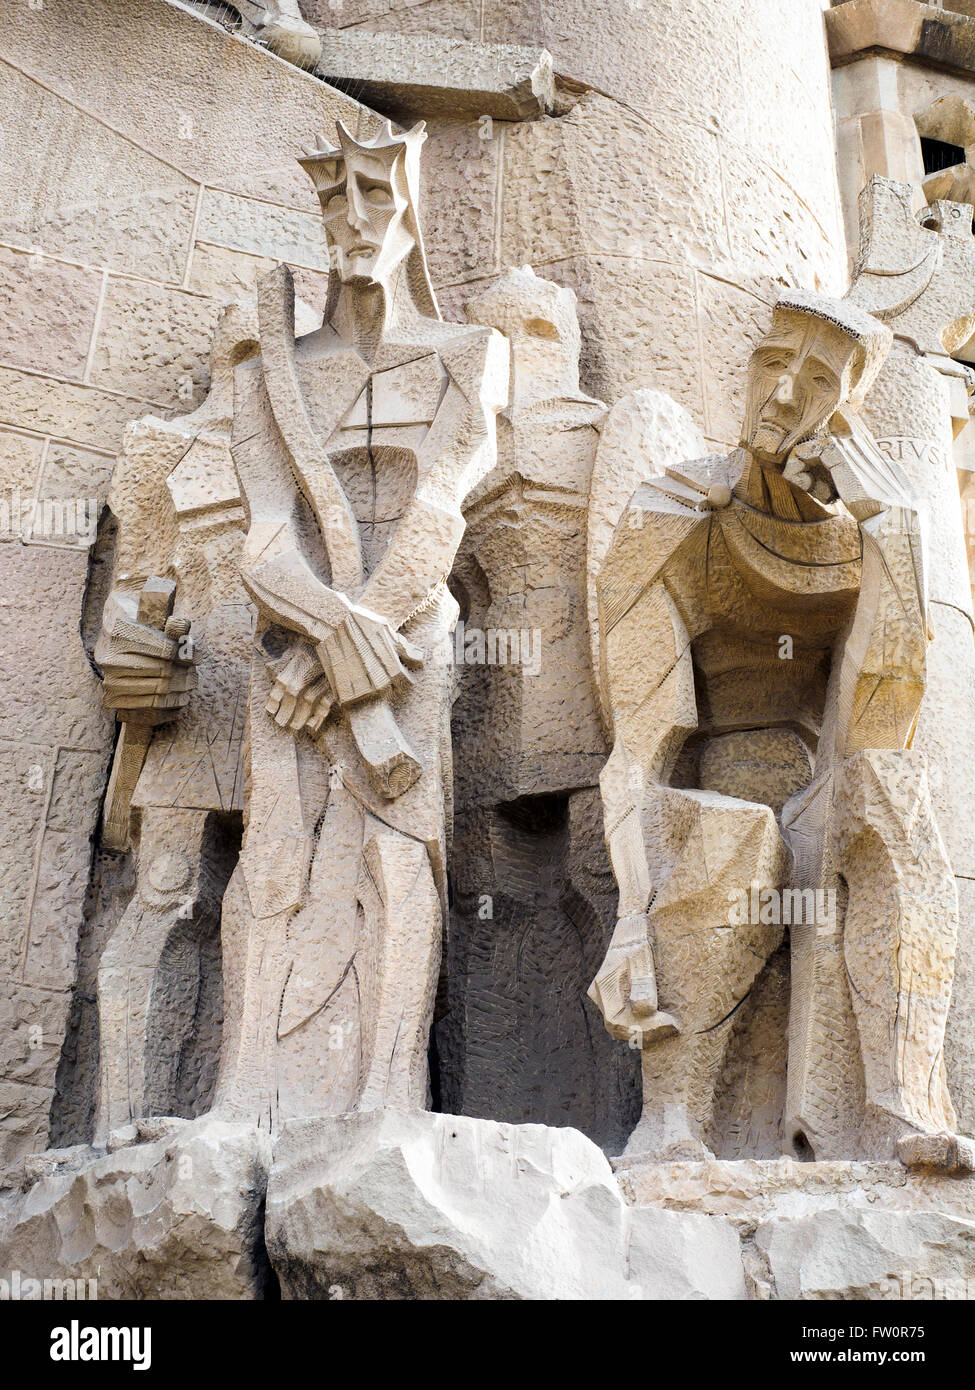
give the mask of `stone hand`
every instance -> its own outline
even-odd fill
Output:
[[[422,663],[422,653],[399,634],[381,617],[360,606],[350,605],[347,615],[317,646],[318,655],[334,696],[341,705],[350,705],[367,698],[382,695],[411,681],[405,665],[417,666]]]
[[[294,734],[305,730],[314,737],[320,732],[333,704],[331,688],[314,650],[304,645],[295,648],[270,667],[275,679],[266,707],[267,711],[281,727],[290,729]]]
[[[832,475],[828,455],[821,440],[813,440],[798,446],[790,455],[783,470],[783,477],[810,494],[823,504],[830,504],[838,498],[837,484]]]
[[[642,914],[631,914],[619,920],[604,961],[590,987],[589,996],[601,1011],[611,1037],[642,1047],[679,1031],[676,1022],[670,1015],[659,1012],[652,950],[648,935],[646,917]]]
[[[102,634],[94,654],[103,676],[103,704],[121,717],[155,725],[173,719],[186,704],[197,684],[192,643],[188,639],[190,624],[185,618],[171,617],[167,619],[163,630],[123,616],[116,619],[109,632]]]

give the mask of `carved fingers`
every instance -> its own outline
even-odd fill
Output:
[[[187,703],[197,684],[193,645],[189,637],[190,623],[185,618],[169,617],[163,629],[119,616],[107,633],[103,633],[95,654],[103,675],[103,704],[120,715],[148,723],[161,723],[174,718]]]
[[[818,501],[827,506],[838,498],[837,486],[827,462],[821,457],[822,449],[811,444],[798,446],[789,457],[783,469],[784,478],[812,496]]]
[[[270,667],[276,678],[266,706],[267,711],[281,727],[288,728],[297,733],[303,730],[314,736],[320,732],[333,704],[330,686],[313,649],[300,645]]]
[[[320,733],[334,704],[351,705],[389,692],[410,680],[406,667],[422,664],[422,652],[390,627],[385,620],[363,608],[347,605],[347,614],[315,649],[303,643],[294,646],[284,657],[268,664],[275,680],[265,708],[280,726],[295,733],[306,731],[314,737]]]
[[[393,629],[385,620],[357,605],[317,647],[318,655],[335,697],[344,706],[382,694],[411,682],[405,665],[420,665],[423,654]]]

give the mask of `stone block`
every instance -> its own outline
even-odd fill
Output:
[[[325,30],[317,71],[334,87],[353,92],[357,98],[400,121],[437,116],[477,118],[483,114],[510,121],[531,119],[552,106],[555,96],[551,57],[542,49],[502,44],[483,44],[425,32],[389,34],[380,44],[370,32],[348,27]]]
[[[83,376],[93,329],[102,277],[96,272],[61,263],[45,256],[19,252],[0,246],[0,354],[5,365],[80,380]]]
[[[969,1297],[975,1278],[975,1223],[936,1211],[900,1212],[880,1210],[828,1209],[794,1220],[781,1217],[762,1222],[755,1232],[755,1245],[766,1260],[774,1298],[794,1300],[910,1298],[918,1280],[955,1286],[955,1297]]]
[[[184,413],[201,399],[209,378],[209,347],[220,306],[213,301],[176,289],[112,277],[107,285],[91,370],[92,384]]]
[[[575,1299],[743,1297],[744,1283],[737,1237],[728,1223],[708,1217],[648,1211],[633,1213],[625,1206],[600,1149],[574,1129],[500,1123],[447,1115],[386,1111],[289,1123],[276,1143],[267,1199],[267,1248],[286,1299],[342,1297],[396,1299]]]
[[[148,1142],[125,1144],[104,1155],[80,1148],[64,1151],[62,1164],[47,1156],[48,1173],[26,1192],[5,1198],[0,1206],[0,1269],[19,1269],[24,1277],[43,1279],[96,1279],[99,1299],[249,1299],[263,1297],[270,1281],[261,1241],[261,1209],[269,1154],[267,1137],[255,1128],[206,1120],[156,1124],[163,1132]]]

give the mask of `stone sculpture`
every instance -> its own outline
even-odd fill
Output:
[[[339,123],[337,148],[323,141],[300,161],[315,185],[323,211],[332,267],[324,325],[296,342],[291,273],[281,266],[258,283],[260,357],[237,366],[232,450],[249,521],[240,572],[260,615],[250,682],[247,824],[240,861],[224,897],[222,923],[225,1017],[216,1104],[219,1114],[266,1124],[301,1114],[331,1114],[390,1105],[423,1108],[428,1100],[427,1043],[439,966],[445,906],[446,807],[450,794],[449,706],[452,681],[450,633],[457,611],[445,582],[463,531],[462,500],[495,461],[494,415],[507,400],[507,346],[493,330],[443,323],[428,278],[417,212],[421,124],[402,136],[391,129],[361,144]]]
[[[895,341],[864,407],[864,416],[882,451],[906,473],[928,523],[927,579],[929,627],[933,635],[927,653],[925,694],[912,747],[925,754],[934,809],[954,875],[959,901],[959,932],[946,1053],[949,1083],[965,1135],[975,1127],[975,912],[975,823],[970,811],[971,783],[967,770],[975,761],[975,648],[971,584],[965,546],[972,532],[959,496],[959,467],[963,466],[974,375],[964,345],[975,327],[975,242],[969,205],[937,201],[915,216],[910,185],[876,177],[862,191],[860,252],[851,297],[891,327]]]
[[[615,887],[603,837],[598,778],[607,750],[591,668],[585,575],[586,515],[604,405],[581,392],[579,382],[580,333],[575,295],[524,267],[511,269],[466,304],[467,319],[502,331],[512,348],[512,400],[498,418],[498,464],[469,497],[464,509],[467,528],[450,580],[462,611],[453,639],[458,689],[453,711],[455,788],[451,918],[436,1039],[441,1078],[440,1107],[452,1113],[576,1126],[604,1145],[620,1146],[639,1114],[638,1053],[614,1048],[584,996],[615,920]]]
[[[957,907],[950,867],[931,809],[924,756],[910,749],[924,687],[927,638],[921,525],[906,476],[878,448],[857,414],[890,346],[891,331],[851,302],[786,292],[751,360],[741,447],[730,456],[683,463],[657,439],[656,475],[634,493],[597,575],[600,676],[616,739],[602,778],[608,842],[620,890],[618,929],[591,990],[614,1036],[641,1041],[645,1108],[626,1154],[684,1158],[708,1153],[718,1088],[734,1027],[740,1027],[759,977],[791,924],[792,1005],[785,1137],[801,1157],[900,1156],[953,1165],[959,1154],[944,1076],[943,1048],[955,946]],[[817,890],[842,896],[841,920],[827,911],[793,921],[780,904],[809,905]]]
[[[910,0],[660,0],[596,6],[337,0],[35,0],[5,7],[0,123],[0,473],[3,832],[0,849],[0,1298],[119,1298],[826,1299],[966,1297],[975,1286],[975,630],[971,493],[975,386],[975,16]],[[419,131],[399,132],[425,119],[422,246],[417,218]],[[305,320],[281,261],[324,310]],[[329,131],[299,168],[295,132]]]
[[[213,338],[210,393],[198,410],[169,422],[149,416],[128,429],[109,498],[119,528],[114,577],[94,655],[104,677],[104,704],[116,712],[121,728],[105,803],[101,843],[110,850],[127,851],[134,834],[135,889],[113,926],[98,963],[99,1089],[95,1130],[100,1139],[141,1116],[174,1114],[207,1106],[214,1079],[213,1059],[195,1052],[196,1034],[205,1025],[211,1050],[218,1048],[221,1007],[217,932],[222,894],[238,839],[243,800],[242,760],[249,644],[255,615],[238,576],[244,517],[230,450],[234,365],[257,348],[254,304],[233,304],[223,311]]]

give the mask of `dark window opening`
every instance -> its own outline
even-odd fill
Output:
[[[931,138],[921,137],[920,143],[925,176],[966,162],[965,149],[960,146]]]

